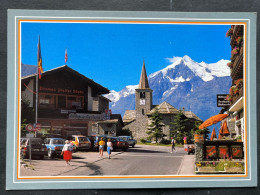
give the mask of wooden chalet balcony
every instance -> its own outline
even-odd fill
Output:
[[[234,96],[232,100],[232,105],[230,107],[238,101],[236,100],[239,100],[243,95],[243,87],[240,87],[238,91],[240,92]]]
[[[233,62],[233,68],[231,70],[231,76],[233,80],[240,79],[238,78],[243,78],[243,47],[241,47],[238,55],[235,56]]]
[[[231,46],[234,45],[236,45],[236,41],[237,37],[242,36],[243,36],[243,25],[234,25],[233,34],[231,37],[231,43],[230,41]]]

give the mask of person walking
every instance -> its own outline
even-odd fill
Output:
[[[172,148],[171,149],[171,153],[173,153],[173,149],[176,153],[177,151],[175,148],[176,139],[175,141],[173,138],[174,137],[171,137],[171,142]]]
[[[110,138],[109,140],[108,138],[107,147],[107,151],[109,159],[110,159],[111,153],[111,152],[113,149],[113,145]]]
[[[100,158],[103,158],[103,153],[105,145],[105,142],[103,137],[101,137],[101,141],[99,141],[99,152]]]
[[[70,162],[72,158],[72,153],[73,147],[68,139],[67,141],[66,139],[65,144],[63,147],[61,155],[62,153],[63,157],[63,158],[66,162],[66,166],[70,165]]]

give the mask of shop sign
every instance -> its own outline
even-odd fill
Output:
[[[228,94],[217,94],[217,107],[225,107],[230,106],[230,102],[226,99]]]
[[[102,119],[102,115],[100,114],[94,114],[78,113],[70,113],[69,115],[69,119],[80,119],[95,120],[100,120]]]
[[[60,112],[62,114],[75,113],[76,113],[76,110],[73,110],[61,109]]]
[[[26,133],[26,138],[32,138],[36,135],[33,133],[28,133],[27,135]]]

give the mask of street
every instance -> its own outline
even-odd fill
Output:
[[[170,147],[154,146],[140,145],[136,145],[135,149],[131,147],[125,152],[120,151],[112,152],[112,158],[108,160],[108,155],[105,150],[103,158],[99,158],[98,152],[79,152],[73,153],[73,158],[70,166],[66,166],[65,161],[58,158],[50,159],[46,156],[44,160],[34,159],[31,163],[31,168],[25,168],[21,165],[20,176],[83,176],[124,175],[175,175],[179,174],[183,158],[188,154],[181,148],[177,148],[177,153],[170,153],[171,149]],[[26,164],[29,164],[28,159],[25,159]]]

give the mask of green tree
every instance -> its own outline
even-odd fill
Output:
[[[183,143],[183,138],[186,137],[189,139],[191,138],[191,134],[190,130],[187,129],[186,125],[187,119],[185,115],[183,113],[181,109],[180,109],[176,115],[175,114],[174,119],[172,123],[170,124],[172,125],[171,130],[171,136],[172,138],[173,136],[177,143]]]
[[[27,132],[25,128],[27,124],[32,123],[34,123],[35,117],[35,110],[30,107],[29,108],[30,101],[28,100],[25,99],[27,98],[22,98],[21,103],[21,136],[24,137],[25,137]]]
[[[210,137],[208,135],[210,134],[210,130],[207,128],[199,129],[199,127],[202,123],[202,121],[197,121],[196,120],[195,125],[191,132],[192,132],[192,136],[194,134],[204,134],[204,138],[207,139]]]
[[[146,132],[149,136],[149,138],[155,138],[156,144],[158,141],[158,139],[160,139],[166,136],[163,132],[163,128],[161,128],[165,125],[163,124],[162,123],[162,116],[161,118],[159,111],[158,113],[158,109],[156,109],[154,113],[152,115],[150,119],[151,119],[151,124],[150,124],[147,132]]]

